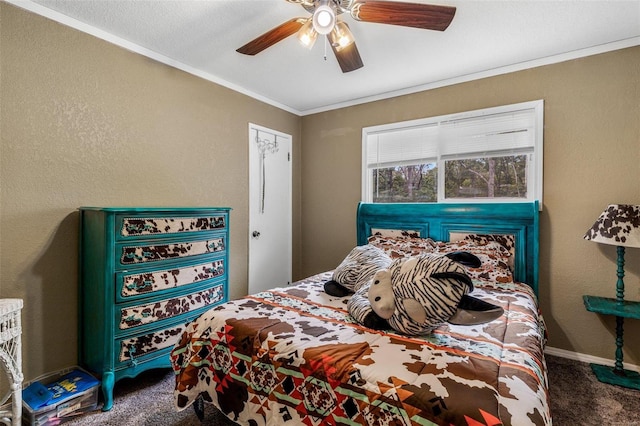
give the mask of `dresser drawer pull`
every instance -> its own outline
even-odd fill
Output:
[[[152,287],[153,283],[153,281],[149,280],[145,280],[140,283],[131,283],[127,285],[126,286],[127,290],[134,291],[142,292],[146,289],[148,289]]]
[[[210,243],[207,247],[210,251],[215,252],[221,251],[225,249],[224,242],[224,241],[220,239],[221,240],[215,240]]]
[[[142,323],[144,318],[147,318],[151,316],[151,312],[147,311],[143,311],[143,312],[138,313],[138,316],[143,318],[136,318],[136,315],[131,315],[127,316],[124,320],[125,323],[129,324],[129,326],[134,326],[138,325]]]
[[[154,253],[146,251],[143,251],[141,255],[136,254],[138,253],[133,252],[129,252],[124,254],[123,257],[124,263],[135,263],[143,261],[148,258],[152,257]]]
[[[152,232],[154,228],[152,225],[145,223],[144,225],[128,223],[123,227],[126,229],[126,232],[123,232],[123,235],[139,234],[152,233]]]
[[[136,367],[138,363],[138,362],[134,357],[136,349],[134,345],[129,345],[130,365],[132,367]]]

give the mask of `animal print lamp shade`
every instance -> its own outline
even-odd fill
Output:
[[[640,248],[640,206],[636,205],[614,204],[607,207],[594,224],[587,232],[584,236],[584,239],[600,243],[628,247],[635,247]]]

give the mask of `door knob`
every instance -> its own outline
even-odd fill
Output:
[[[253,231],[252,235],[254,238],[258,238],[260,236],[260,232],[258,231]]]

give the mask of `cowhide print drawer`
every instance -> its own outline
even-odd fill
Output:
[[[217,235],[204,240],[169,242],[146,242],[135,245],[118,245],[117,250],[119,254],[119,267],[122,268],[153,262],[172,260],[181,260],[223,252],[227,246],[224,235]]]
[[[120,240],[138,238],[158,237],[189,234],[200,232],[206,232],[226,229],[227,225],[227,218],[226,214],[213,214],[208,216],[200,217],[131,217],[124,215],[117,216],[117,238]]]
[[[189,294],[177,296],[167,299],[138,305],[123,307],[119,309],[119,316],[116,320],[118,323],[119,330],[124,331],[166,320],[191,313],[200,309],[221,301],[225,299],[225,290],[222,282],[217,285]]]
[[[159,356],[168,351],[173,347],[190,321],[175,325],[159,330],[153,331],[140,335],[134,337],[121,339],[117,343],[118,351],[117,356],[115,364],[136,365],[140,358],[146,359],[155,356]]]
[[[116,297],[118,301],[131,300],[140,297],[144,297],[179,288],[185,288],[185,286],[194,285],[223,276],[226,270],[226,258],[215,259],[193,265],[142,271],[140,272],[125,272],[116,274]]]

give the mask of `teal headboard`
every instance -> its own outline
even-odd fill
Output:
[[[538,292],[539,219],[538,201],[529,203],[484,203],[478,204],[446,203],[406,203],[386,204],[360,203],[357,212],[357,245],[366,244],[372,229],[394,229],[419,230],[421,236],[440,241],[449,241],[449,233],[506,234],[515,235],[514,279],[529,284],[537,296]]]

